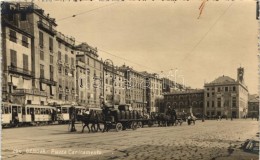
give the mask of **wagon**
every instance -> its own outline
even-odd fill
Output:
[[[138,127],[138,123],[141,119],[140,113],[138,111],[134,110],[130,111],[128,105],[121,105],[117,108],[119,109],[115,109],[114,107],[107,107],[105,110],[106,113],[104,114],[106,115],[105,120],[105,124],[111,128],[115,128],[118,132],[123,130],[130,129],[136,130]]]

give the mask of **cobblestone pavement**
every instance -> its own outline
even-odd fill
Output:
[[[218,121],[208,120],[204,122],[199,121],[194,125],[188,126],[186,123],[181,126],[167,127],[152,127],[138,128],[136,131],[130,130],[119,132],[112,130],[107,133],[81,133],[80,131],[72,133],[68,132],[68,125],[59,125],[35,127],[17,128],[3,129],[2,134],[2,159],[17,159],[21,160],[36,159],[40,160],[51,159],[55,160],[68,159],[118,159],[147,160],[153,159],[157,160],[170,159],[194,160],[198,159],[213,160],[230,160],[245,159],[243,160],[258,159],[258,155],[244,152],[239,148],[246,139],[257,138],[258,128],[258,122],[250,120],[226,120]],[[81,124],[77,124],[76,129],[81,130]]]

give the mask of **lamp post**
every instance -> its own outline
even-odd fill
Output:
[[[107,58],[104,62],[104,66],[105,64],[108,68],[109,66],[105,63],[109,61],[112,65],[112,105],[114,108],[114,73],[115,75],[114,70],[114,65],[112,60],[108,59]]]

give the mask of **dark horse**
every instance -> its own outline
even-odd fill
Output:
[[[102,131],[102,129],[100,127],[100,123],[104,123],[103,118],[104,120],[103,116],[104,117],[102,113],[98,113],[95,111],[90,111],[90,114],[78,115],[78,118],[84,125],[82,129],[82,133],[84,132],[84,128],[87,127],[90,133],[91,131],[94,132],[98,132],[98,130]],[[89,128],[90,123],[91,125]],[[96,127],[97,125],[97,129]]]
[[[164,127],[168,126],[168,124],[170,120],[170,116],[163,113],[159,113],[159,115],[158,113],[156,117],[155,115],[155,117],[158,123],[158,127],[162,126],[166,126]]]

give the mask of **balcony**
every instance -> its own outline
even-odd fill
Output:
[[[68,46],[74,46],[75,44],[75,38],[66,36],[63,34],[59,32],[57,32],[56,36],[57,40]]]
[[[12,91],[14,92],[11,94],[16,95],[32,95],[41,96],[45,96],[46,98],[47,94],[46,92],[35,89],[17,89]]]
[[[66,89],[66,93],[69,93],[69,89]]]
[[[30,77],[32,77],[32,72],[28,70],[14,66],[8,66],[8,69],[10,73],[13,73],[25,76]]]
[[[47,79],[43,77],[41,77],[39,78],[41,83],[44,83],[50,85],[56,86],[57,82],[52,79]]]
[[[38,27],[43,30],[50,34],[50,35],[54,36],[56,34],[56,30],[54,29],[50,26],[46,24],[41,21],[36,22],[38,23]]]

